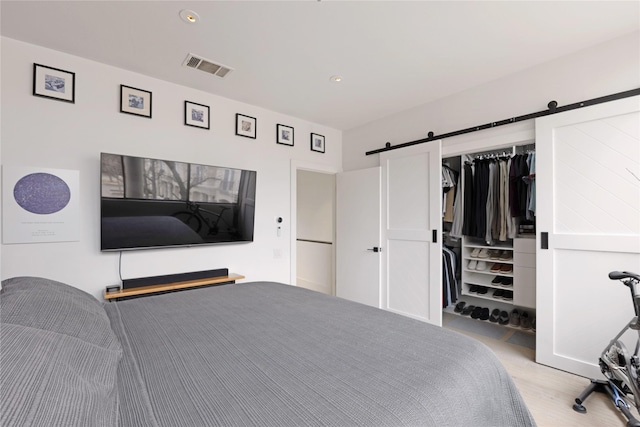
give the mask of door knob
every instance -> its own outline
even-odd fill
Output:
[[[369,248],[366,250],[376,252],[381,252],[382,250],[382,248],[378,247],[372,247],[374,248]]]

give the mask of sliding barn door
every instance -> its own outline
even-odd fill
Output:
[[[380,159],[382,170],[383,196],[383,208],[382,223],[383,237],[382,254],[383,258],[382,297],[382,305],[385,309],[441,326],[442,319],[442,294],[441,277],[442,265],[441,232],[442,217],[441,204],[441,141],[435,141],[430,143],[382,153]]]
[[[536,161],[538,246],[537,253],[537,362],[587,377],[601,377],[597,362],[600,354],[614,336],[634,315],[629,291],[622,283],[609,280],[607,276],[611,270],[625,270],[640,273],[640,112],[640,98],[634,97],[549,116],[536,120]]]

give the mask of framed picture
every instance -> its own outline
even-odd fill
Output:
[[[322,135],[311,133],[311,150],[314,151],[324,153],[325,151],[325,137]]]
[[[33,95],[57,100],[66,102],[75,103],[75,73],[34,63],[33,78]]]
[[[257,119],[253,117],[248,116],[237,113],[236,116],[236,135],[242,136],[255,139],[256,135]]]
[[[295,128],[280,124],[277,124],[277,143],[290,146],[294,146],[294,129]]]
[[[198,127],[205,129],[210,129],[210,111],[209,106],[204,105],[195,103],[189,101],[185,101],[185,120],[184,124],[188,126]]]
[[[121,85],[120,98],[120,112],[150,118],[152,117],[152,93],[148,91],[143,90],[123,85]]]

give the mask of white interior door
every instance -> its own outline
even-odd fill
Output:
[[[613,270],[640,272],[640,112],[640,99],[634,97],[558,114],[536,120],[536,152],[537,212],[538,245],[537,254],[537,362],[580,375],[597,378],[601,376],[597,363],[600,354],[614,336],[634,315],[628,289],[619,282],[610,281],[606,275]]]
[[[380,308],[380,302],[381,252],[372,250],[380,247],[381,219],[381,167],[372,168],[337,174],[336,206],[336,296]]]
[[[441,284],[442,272],[441,227],[442,222],[441,177],[441,141],[428,143],[386,152],[381,154],[383,201],[383,248],[382,307],[388,310],[441,326],[442,320],[442,288]]]

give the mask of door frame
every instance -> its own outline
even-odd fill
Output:
[[[335,175],[342,171],[338,168],[331,165],[326,165],[303,161],[292,159],[290,165],[290,260],[290,285],[297,286],[297,171],[301,170],[332,175]],[[332,273],[334,286],[335,288],[335,221],[334,224],[334,243],[332,246],[332,251],[333,269]],[[334,197],[334,216],[335,214],[335,195]]]

